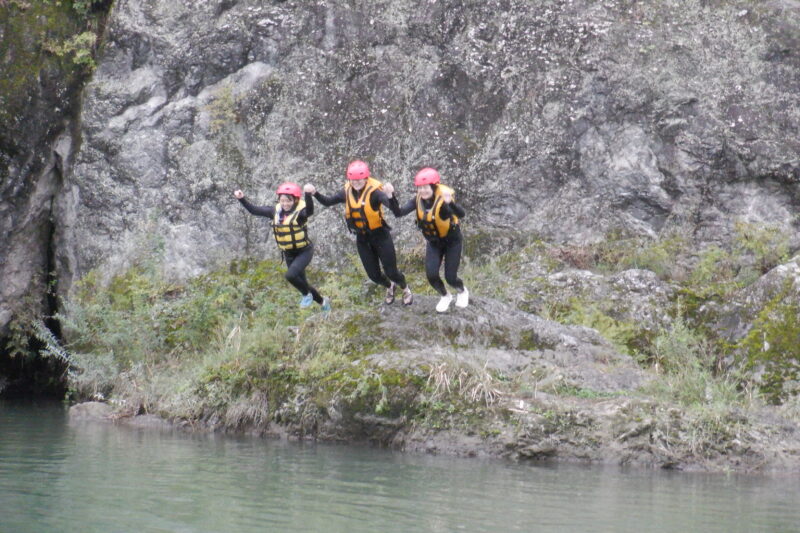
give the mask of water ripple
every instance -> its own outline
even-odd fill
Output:
[[[68,424],[63,407],[0,404],[0,532],[145,531],[193,532],[308,531],[321,532],[506,531],[794,531],[800,523],[800,480],[736,476],[714,476],[569,466],[533,466],[502,462],[408,455],[361,447],[327,446],[125,428],[103,424]]]

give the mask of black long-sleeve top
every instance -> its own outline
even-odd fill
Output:
[[[246,198],[243,198],[238,200],[252,215],[267,217],[271,219],[275,217],[275,206],[256,206],[250,203]],[[298,214],[296,221],[298,225],[303,225],[314,212],[314,205],[312,195],[308,193],[305,193],[305,206]],[[292,212],[281,209],[281,215],[280,219],[282,222],[284,218]]]
[[[464,209],[456,204],[454,200],[448,204],[443,202],[438,215],[444,220],[448,219],[453,215],[459,218],[463,218],[466,213]],[[398,206],[397,211],[392,210],[396,217],[402,217],[416,210],[416,198],[412,198],[406,202],[403,206]],[[427,200],[422,200],[423,205],[426,209],[430,209],[432,207],[434,200],[433,196]]]
[[[379,190],[374,190],[370,198],[370,205],[373,210],[377,210],[380,204],[386,205],[394,214],[399,207],[397,201],[394,196],[390,198],[387,194]],[[336,193],[330,196],[327,196],[319,192],[314,193],[314,197],[324,206],[329,207],[346,201],[345,190],[341,189]],[[351,188],[352,197],[357,200],[360,196],[361,191],[357,191],[353,188]]]

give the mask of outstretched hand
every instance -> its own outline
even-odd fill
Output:
[[[315,186],[309,183],[308,183],[306,184],[305,184],[303,189],[305,193],[314,194],[315,194],[316,190]]]
[[[390,183],[385,183],[382,188],[383,192],[390,198],[392,197],[394,190],[394,186]]]
[[[240,199],[244,198],[244,193],[240,190],[235,190],[233,194],[234,194],[235,198]]]
[[[442,192],[442,198],[443,202],[447,204],[451,203],[453,199],[451,194],[452,193],[444,191],[446,192]]]

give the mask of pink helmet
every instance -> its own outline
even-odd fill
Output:
[[[302,196],[301,189],[296,183],[287,182],[280,185],[277,190],[277,195],[290,195],[299,198]]]
[[[370,171],[368,165],[364,162],[360,160],[355,160],[350,163],[347,168],[346,175],[348,180],[355,180],[366,179],[370,177]]]
[[[414,185],[417,186],[428,185],[440,183],[440,176],[437,170],[427,167],[420,170],[416,175],[414,179]]]

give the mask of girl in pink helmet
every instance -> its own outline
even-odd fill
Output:
[[[304,199],[298,184],[287,182],[280,185],[277,190],[278,202],[275,206],[255,206],[248,201],[241,190],[234,191],[234,195],[245,208],[253,215],[271,218],[273,234],[287,264],[286,280],[301,292],[300,308],[308,308],[314,302],[318,303],[324,311],[330,311],[329,298],[323,298],[315,288],[307,282],[305,271],[313,256],[313,245],[308,236],[307,221],[314,211],[313,200],[309,190],[305,191]]]
[[[403,290],[402,301],[405,306],[413,303],[413,295],[397,265],[395,249],[389,227],[384,220],[382,208],[384,205],[393,211],[398,207],[395,200],[391,200],[392,184],[384,184],[370,176],[370,170],[365,162],[357,160],[350,163],[346,172],[347,180],[343,189],[330,197],[317,192],[313,185],[308,184],[316,199],[325,207],[345,203],[345,218],[349,230],[356,235],[357,250],[363,266],[369,278],[377,284],[386,287],[385,303],[390,304],[395,301],[395,291],[398,286]]]
[[[417,225],[426,239],[425,269],[428,281],[441,296],[435,310],[441,313],[446,312],[451,304],[453,297],[447,290],[439,274],[440,269],[443,261],[446,282],[457,291],[456,298],[456,307],[466,307],[469,302],[469,292],[457,274],[463,245],[463,240],[459,224],[460,219],[465,216],[465,211],[455,203],[455,192],[450,188],[440,183],[440,175],[435,169],[427,167],[421,170],[415,175],[414,184],[417,189],[416,197],[392,212],[397,216],[403,216],[416,210]]]

